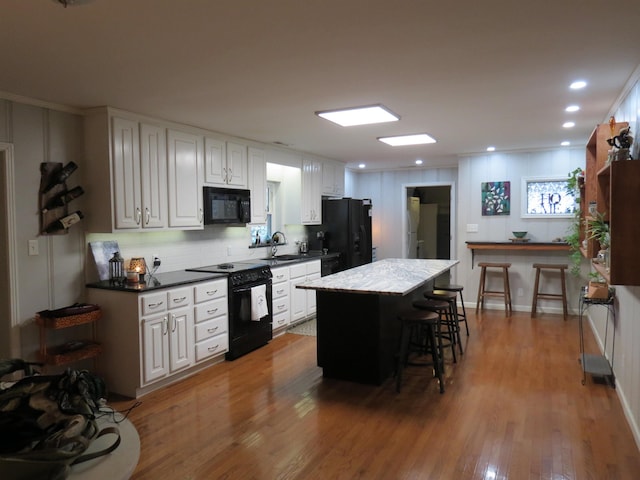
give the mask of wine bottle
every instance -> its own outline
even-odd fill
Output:
[[[53,175],[51,177],[48,183],[43,190],[42,193],[46,193],[54,187],[59,184],[65,181],[78,167],[73,161],[71,161],[57,172]]]
[[[80,185],[70,190],[63,192],[59,194],[48,200],[42,210],[43,213],[53,208],[63,206],[67,204],[74,199],[82,195],[84,192],[83,188]]]
[[[44,231],[46,233],[52,233],[69,228],[71,226],[80,221],[84,216],[81,211],[77,211],[50,223]]]

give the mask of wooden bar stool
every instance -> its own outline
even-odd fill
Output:
[[[478,313],[479,309],[484,307],[484,301],[485,297],[503,297],[505,305],[505,315],[510,316],[512,312],[511,295],[508,269],[511,267],[511,263],[501,263],[481,262],[477,264],[481,269],[480,279],[478,293],[476,308],[476,313]],[[503,289],[502,291],[486,289],[486,276],[488,268],[496,268],[501,269],[503,280]]]
[[[411,309],[399,313],[398,318],[402,324],[400,344],[397,360],[396,377],[396,391],[400,392],[403,370],[406,365],[425,366],[432,366],[434,374],[438,379],[439,383],[440,393],[444,393],[443,368],[443,362],[440,354],[441,350],[439,339],[436,333],[439,329],[440,318],[438,314],[431,311],[416,309]],[[431,354],[431,362],[423,362],[409,361],[409,357],[412,353],[416,353],[420,356]]]
[[[469,336],[469,328],[467,322],[466,310],[465,308],[462,291],[463,291],[464,287],[460,285],[452,284],[441,285],[436,285],[434,290],[441,290],[449,292],[455,292],[459,295],[462,311],[457,310],[459,322],[464,322],[467,336]]]
[[[563,305],[563,312],[564,320],[566,320],[568,315],[566,286],[565,277],[565,272],[568,267],[568,264],[546,264],[536,263],[532,265],[536,272],[531,314],[531,318],[536,316],[537,304],[538,299],[561,300]],[[561,284],[561,293],[544,293],[539,291],[539,285],[540,275],[542,270],[559,271]]]
[[[414,308],[431,311],[437,313],[440,318],[440,330],[435,333],[439,336],[441,351],[440,355],[444,358],[444,348],[451,348],[453,363],[457,363],[457,359],[455,351],[456,338],[453,326],[453,322],[449,320],[450,310],[450,306],[448,302],[441,300],[422,299],[414,301],[412,304]]]
[[[445,301],[448,305],[448,315],[442,320],[452,327],[453,342],[459,345],[460,354],[464,354],[460,334],[460,327],[457,312],[457,294],[454,292],[449,292],[442,290],[431,290],[423,293],[423,296],[427,299],[432,300]]]

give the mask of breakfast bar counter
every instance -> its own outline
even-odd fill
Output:
[[[317,306],[317,364],[323,368],[323,376],[362,383],[379,385],[393,373],[394,359],[399,342],[400,324],[396,317],[402,308],[410,308],[413,300],[421,297],[423,289],[438,276],[448,271],[457,264],[457,260],[385,259],[317,279],[297,286],[302,289],[316,290]]]

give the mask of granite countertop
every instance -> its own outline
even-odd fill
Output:
[[[330,275],[298,285],[297,288],[321,291],[329,291],[351,293],[393,295],[405,295],[458,264],[459,260],[411,259],[385,259],[373,263],[367,264]]]
[[[183,271],[170,272],[157,274],[145,283],[131,284],[126,283],[115,285],[108,280],[91,283],[85,285],[89,288],[93,288],[113,290],[137,293],[142,293],[165,288],[169,288],[182,285],[220,278],[226,278],[226,274]]]

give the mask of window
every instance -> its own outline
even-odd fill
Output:
[[[522,218],[529,218],[547,217],[556,218],[568,218],[573,217],[578,207],[575,195],[567,189],[567,178],[563,177],[523,177],[522,182]]]
[[[276,218],[276,201],[279,182],[267,182],[266,197],[266,223],[261,225],[251,225],[251,243],[256,244],[256,238],[260,238],[260,243],[265,244],[271,237]]]

